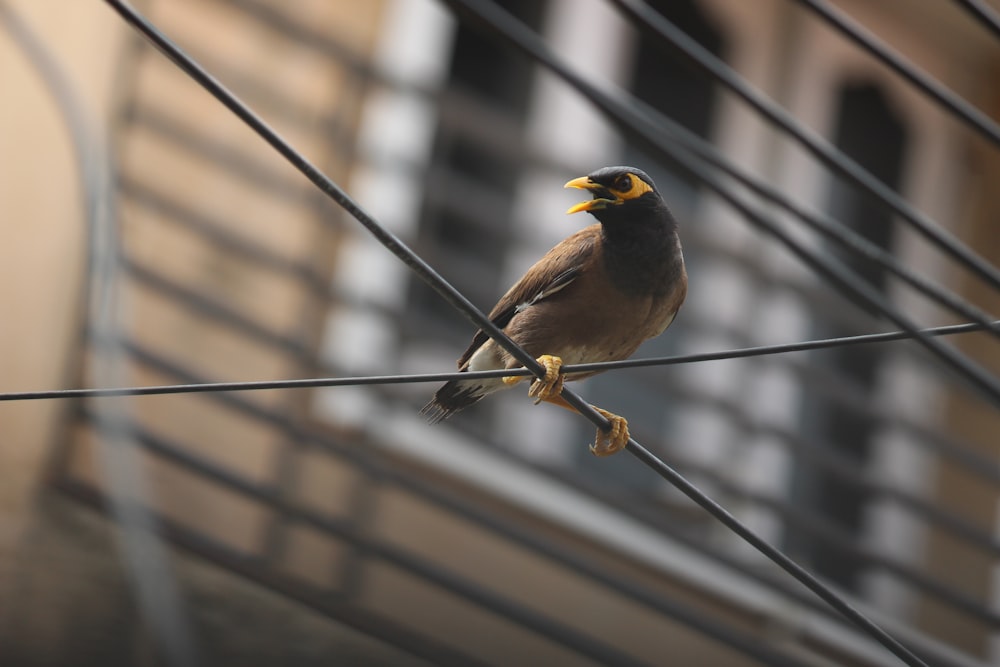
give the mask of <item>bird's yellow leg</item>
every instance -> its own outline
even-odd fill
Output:
[[[609,456],[625,448],[628,443],[630,436],[626,419],[595,406],[591,406],[611,423],[611,428],[607,431],[598,428],[594,444],[590,446],[590,450],[595,456],[602,457]],[[551,397],[540,399],[578,413],[577,409],[571,405],[559,394]]]
[[[602,457],[614,454],[626,447],[630,438],[627,420],[623,417],[616,415],[598,407],[591,406],[611,423],[611,428],[607,431],[598,428],[594,445],[591,445],[590,450],[595,456]]]
[[[529,389],[529,397],[536,398],[536,404],[541,401],[560,394],[563,386],[563,376],[561,372],[562,362],[560,357],[549,355],[543,355],[536,360],[545,370],[545,376],[542,380],[535,379]],[[513,386],[527,378],[523,376],[510,376],[502,378],[503,383],[509,386]]]
[[[535,379],[529,389],[528,396],[535,399],[536,406],[540,401],[560,396],[563,389],[564,377],[561,371],[562,361],[560,357],[549,355],[543,355],[536,360],[545,368],[545,375],[543,379]]]

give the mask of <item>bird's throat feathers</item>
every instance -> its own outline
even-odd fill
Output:
[[[683,260],[680,253],[677,223],[664,204],[657,206],[644,215],[632,210],[628,216],[601,220],[603,243],[603,262],[613,282],[626,293],[664,290],[683,270]]]

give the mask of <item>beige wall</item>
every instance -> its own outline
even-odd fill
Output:
[[[188,196],[188,203],[233,225],[233,230],[292,260],[313,262],[320,274],[331,267],[336,242],[324,220],[336,207],[318,208],[316,190],[226,110],[151,48],[139,60],[135,99],[244,154],[247,162],[267,165],[302,195],[290,204],[179,154],[148,130],[118,133],[119,87],[133,70],[132,32],[105,3],[58,0],[19,0],[8,3],[54,54],[97,122],[114,136],[121,175]],[[130,664],[145,651],[138,626],[121,620],[134,613],[111,530],[42,484],[57,442],[75,441],[70,462],[83,480],[99,479],[87,431],[61,432],[68,401],[0,403],[0,642],[41,664],[64,664],[76,652],[98,651],[100,664]],[[0,350],[0,391],[61,388],[77,382],[82,352],[76,345],[85,243],[78,167],[59,108],[6,32],[0,29],[0,226]],[[352,153],[336,154],[324,140],[323,114],[338,108],[349,125],[338,96],[357,101],[359,92],[343,93],[346,78],[333,61],[280,42],[222,2],[165,0],[135,3],[187,49],[215,56],[218,69],[238,66],[284,88],[280,95],[295,99],[300,113],[312,114],[311,136],[293,123],[268,119],[338,181],[345,179]],[[326,309],[311,307],[309,292],[248,268],[163,223],[154,215],[125,204],[121,210],[125,244],[131,256],[199,292],[245,312],[279,331],[315,340]],[[134,285],[126,291],[133,338],[187,361],[211,377],[238,380],[301,376],[305,372],[273,350],[264,351],[203,319],[188,316]],[[275,471],[279,436],[186,397],[130,404],[141,423],[206,445],[199,453],[267,484]],[[261,589],[242,580],[231,581],[178,556],[176,573],[190,596],[213,601],[187,608],[200,626],[223,609],[258,609],[262,627],[272,629],[288,622],[287,633],[261,633],[281,655],[290,656],[285,643],[312,621],[320,626],[309,633],[314,649],[338,635],[327,620],[260,599]],[[250,550],[257,548],[263,512],[147,460],[152,488],[167,516],[218,535],[222,541]],[[382,3],[296,1],[296,19],[316,31],[332,30],[363,56],[376,33]],[[243,645],[240,664],[276,664],[234,635],[224,642]],[[267,405],[303,403],[303,393],[258,395]],[[174,380],[132,368],[128,381],[138,385]],[[301,561],[312,553],[303,547],[291,555]],[[267,117],[266,101],[248,100]],[[239,628],[235,621],[212,642]]]
[[[1000,159],[994,146],[977,143],[969,150],[970,177],[963,212],[969,221],[969,228],[962,231],[970,247],[995,266],[1000,265],[1000,236],[997,229],[1000,212],[995,186],[1000,180]],[[988,599],[992,590],[995,597],[996,561],[987,554],[938,530],[931,535],[928,547],[928,562],[940,580],[976,599]],[[942,460],[936,471],[935,486],[938,505],[964,518],[985,532],[995,534],[1000,498],[995,487]],[[974,389],[967,394],[953,394],[946,403],[946,418],[952,432],[970,445],[987,460],[997,461],[1000,430],[1000,413],[991,402],[977,398]],[[933,632],[972,652],[987,651],[992,636],[987,628],[963,622],[947,608],[926,603],[920,608],[921,622]],[[1000,359],[997,355],[995,339],[983,333],[957,337],[954,343],[967,355],[995,375],[1000,373]],[[964,273],[961,285],[961,294],[988,313],[1000,313],[1000,296],[969,273]],[[992,95],[977,101],[983,110],[992,110],[995,118],[1000,112],[1000,94],[994,89]]]
[[[0,108],[0,350],[0,391],[62,388],[67,383],[67,364],[75,357],[74,328],[78,314],[83,252],[83,226],[79,175],[64,120],[39,76],[5,29],[0,28],[0,80],[4,92]],[[115,59],[125,33],[120,21],[102,3],[55,0],[12,0],[4,3],[41,39],[69,76],[92,116],[104,120],[110,109]],[[30,502],[39,483],[62,405],[58,402],[20,402],[0,404],[0,597],[12,549],[22,529]]]

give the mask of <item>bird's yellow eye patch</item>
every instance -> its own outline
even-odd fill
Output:
[[[579,203],[568,210],[567,215],[583,211],[590,212],[622,204],[626,201],[640,197],[646,193],[653,191],[653,187],[640,178],[632,174],[625,173],[618,176],[611,185],[605,185],[588,176],[576,178],[567,183],[563,187],[588,190],[595,193],[595,199]],[[606,193],[611,197],[598,196]]]
[[[625,174],[616,179],[613,187],[609,189],[622,200],[629,200],[637,198],[648,192],[652,192],[652,187],[647,183],[641,179],[633,175]]]

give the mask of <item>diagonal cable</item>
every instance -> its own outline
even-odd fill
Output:
[[[958,4],[997,38],[1000,39],[1000,17],[994,9],[981,0],[954,0]]]
[[[0,393],[0,402],[58,399],[106,398],[179,394],[339,387],[447,382],[453,380],[490,378],[532,375],[528,369],[517,368],[500,370],[345,377],[301,378],[297,379],[174,384],[125,387],[113,387],[7,392]],[[750,347],[681,355],[629,359],[618,361],[567,365],[562,368],[567,374],[587,372],[603,372],[621,369],[685,364],[792,353],[837,347],[883,343],[906,340],[912,337],[905,331],[884,332]],[[923,329],[921,333],[928,336],[943,336],[985,331],[984,327],[976,322]],[[992,327],[1000,327],[1000,321],[995,321]]]
[[[925,73],[894,51],[859,24],[832,7],[824,0],[794,0],[804,6],[836,30],[888,67],[903,79],[907,81],[943,108],[959,118],[967,125],[996,146],[1000,146],[1000,129],[994,121],[954,92]]]
[[[925,214],[915,209],[902,197],[855,162],[799,123],[779,105],[749,84],[727,65],[677,27],[640,0],[609,0],[664,46],[678,51],[692,64],[745,101],[770,123],[780,128],[822,163],[870,194],[883,206],[894,212],[930,241],[965,266],[994,288],[1000,289],[1000,271]]]

